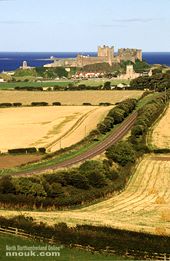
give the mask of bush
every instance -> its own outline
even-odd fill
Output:
[[[125,141],[121,141],[119,142],[107,149],[106,154],[107,158],[112,160],[118,163],[122,166],[124,166],[129,163],[134,163],[135,161],[135,156],[136,158],[135,152],[132,145],[129,142]]]
[[[80,173],[84,174],[87,178],[89,182],[89,184],[93,187],[99,188],[103,187],[107,185],[105,173],[105,171],[102,163],[97,161],[91,160],[93,161],[87,161],[81,165],[79,169]]]
[[[111,117],[114,119],[114,123],[116,124],[120,123],[124,120],[125,116],[125,111],[119,108],[116,108],[110,112],[109,115]]]
[[[43,153],[43,154],[46,153],[46,148],[44,147],[40,147],[42,148],[38,148],[38,152]]]
[[[86,176],[81,174],[81,173],[76,172],[78,171],[74,171],[70,173],[69,172],[68,180],[68,184],[80,189],[89,189],[89,182]]]
[[[61,106],[61,102],[53,102],[52,105],[55,106]]]
[[[100,105],[98,106],[110,106],[112,104],[108,102],[102,102],[98,104]]]
[[[12,104],[10,103],[0,103],[0,106],[1,108],[6,107],[12,107]]]
[[[91,106],[93,104],[86,102],[82,104],[84,105],[82,106]]]
[[[12,181],[12,177],[8,175],[1,177],[0,182],[0,193],[5,194],[11,193],[15,193],[15,187]]]
[[[22,106],[22,103],[13,103],[14,108],[15,107],[19,107]]]
[[[32,101],[31,106],[48,106],[48,103],[46,102],[33,102]]]

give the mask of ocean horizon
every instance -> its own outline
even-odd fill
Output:
[[[53,56],[57,58],[74,58],[79,54],[93,56],[97,56],[97,52],[0,52],[0,72],[5,71],[11,71],[15,70],[21,66],[23,61],[27,61],[28,65],[34,67],[39,67],[51,62],[52,61],[48,60],[52,56]],[[160,64],[170,66],[170,52],[143,52],[143,60],[147,61],[150,64]]]

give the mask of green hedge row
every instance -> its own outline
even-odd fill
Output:
[[[130,251],[135,258],[141,260],[145,259],[146,254],[151,257],[155,256],[155,260],[158,255],[166,253],[168,256],[170,253],[170,237],[166,236],[161,236],[144,233],[116,229],[109,227],[96,226],[88,225],[78,225],[75,227],[69,227],[64,223],[55,224],[54,226],[50,226],[42,222],[38,224],[34,221],[32,217],[26,217],[21,215],[11,218],[7,219],[3,217],[0,217],[0,225],[5,228],[11,227],[15,227],[23,230],[27,233],[35,237],[38,236],[48,239],[54,238],[53,239],[54,242],[60,242],[61,244],[70,245],[78,244],[82,246],[90,246],[99,251],[104,250],[114,250],[117,254],[121,255],[125,255],[127,251]]]
[[[11,154],[30,154],[40,152],[40,153],[44,153],[46,152],[46,148],[42,147],[43,148],[38,148],[38,149],[34,147],[31,148],[31,147],[27,148],[22,148],[12,149],[8,150],[8,153]]]
[[[18,107],[22,106],[22,103],[0,103],[0,108],[11,107]]]

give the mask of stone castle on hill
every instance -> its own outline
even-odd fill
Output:
[[[98,54],[96,57],[80,55],[79,53],[76,58],[58,59],[53,57],[50,59],[54,61],[53,63],[44,65],[44,67],[83,67],[87,65],[95,64],[100,63],[107,63],[111,65],[114,63],[119,63],[122,61],[129,61],[136,62],[134,61],[138,59],[138,60],[142,61],[142,50],[136,49],[132,49],[126,48],[118,49],[118,53],[116,54],[115,55],[114,48],[115,47],[110,47],[105,45],[103,46],[99,46],[98,49]]]

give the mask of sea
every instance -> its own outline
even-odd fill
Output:
[[[0,72],[5,71],[11,71],[15,70],[21,66],[23,62],[23,61],[27,61],[28,65],[28,66],[35,67],[39,67],[52,62],[49,57],[64,58],[74,58],[79,54],[87,55],[92,56],[97,56],[97,52],[86,52],[82,53],[74,52],[0,52]],[[150,64],[159,64],[166,65],[170,66],[170,52],[143,52],[143,60],[147,61]]]

